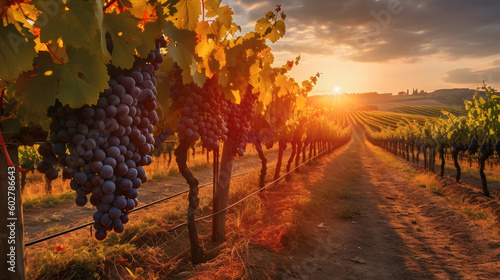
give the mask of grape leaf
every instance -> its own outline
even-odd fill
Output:
[[[34,6],[29,3],[15,3],[10,6],[6,11],[5,15],[7,22],[12,23],[21,23],[28,29],[31,34],[33,34],[33,25],[27,20],[28,18],[32,19],[36,19],[38,15],[38,12]]]
[[[226,29],[227,30],[231,28],[232,26],[232,20],[233,20],[232,16],[234,13],[228,5],[220,6],[221,0],[205,0],[205,7],[207,10],[206,16],[210,18],[214,17],[218,17],[215,20],[223,24]]]
[[[285,35],[286,28],[285,23],[283,20],[277,20],[275,24],[272,29],[271,33],[269,34],[269,38],[271,42],[275,43],[277,41]]]
[[[19,98],[23,105],[35,114],[42,116],[48,107],[54,104],[54,102],[57,97],[57,91],[58,83],[57,78],[54,74],[57,64],[53,63],[51,55],[47,52],[40,52],[38,57],[35,60],[35,64],[38,65],[34,76],[28,76],[22,75],[16,81],[16,86],[17,90],[16,94]]]
[[[35,48],[37,52],[44,51],[49,52],[49,47],[52,52],[57,58],[58,59],[53,58],[54,63],[61,63],[60,60],[63,63],[67,63],[69,59],[66,50],[66,48],[63,43],[61,39],[60,38],[57,42],[45,43],[41,43],[39,38],[38,36],[35,40],[36,46]]]
[[[257,21],[254,30],[258,33],[265,37],[270,33],[273,27],[271,20],[276,17],[272,11],[269,11],[265,16]]]
[[[140,19],[142,18],[149,4],[148,5],[148,1],[140,0],[127,0],[128,3],[124,3],[124,4],[128,9],[129,12],[137,18]]]
[[[177,10],[176,14],[170,19],[174,22],[177,28],[182,29],[195,30],[198,21],[201,14],[201,4],[199,0],[181,0],[174,6]]]
[[[205,83],[207,78],[203,71],[200,71],[200,69],[198,69],[196,61],[193,58],[191,68],[191,75],[193,78],[193,82],[202,88]]]
[[[183,29],[178,29],[170,22],[168,22],[164,32],[171,40],[167,47],[168,53],[181,68],[186,69],[191,66],[196,43],[196,36],[195,32],[189,30]]]
[[[107,88],[109,77],[107,73],[107,68],[102,62],[101,57],[96,57],[84,49],[68,49],[69,63],[62,65],[61,72],[64,72],[59,81],[59,100],[64,104],[68,104],[73,107],[80,107],[85,104],[96,104],[100,92]]]
[[[163,35],[163,31],[166,27],[166,21],[164,20],[164,16],[162,7],[158,6],[155,9],[157,17],[156,21],[151,21],[145,24],[143,32],[140,35],[141,42],[142,44],[137,47],[137,51],[142,58],[147,57],[150,51],[155,49],[155,40],[159,38]]]
[[[306,95],[299,95],[298,97],[297,95],[296,104],[296,108],[297,110],[301,110],[306,107],[307,97]]]
[[[63,104],[68,104],[75,109],[85,104],[96,104],[100,92],[106,88],[109,78],[106,67],[102,62],[101,58],[92,54],[88,51],[84,49],[78,49],[70,48],[67,50],[69,59],[68,63],[64,64],[57,64],[53,62],[51,56],[46,52],[40,52],[38,58],[34,60],[38,67],[36,70],[35,75],[30,77],[22,76],[16,81],[19,97],[22,102],[35,113],[43,115],[47,107],[54,104],[55,99],[59,99]]]
[[[37,54],[34,48],[36,44],[31,40],[27,40],[23,34],[27,34],[28,30],[23,27],[21,31],[18,31],[14,24],[9,24],[5,27],[0,27],[0,78],[9,81],[16,79],[23,71],[29,71],[33,69],[33,60]]]
[[[142,44],[140,39],[141,31],[137,26],[139,20],[134,17],[130,12],[124,11],[119,14],[115,12],[105,14],[103,22],[103,32],[109,32],[113,42],[112,61],[113,65],[125,69],[131,68],[135,60],[135,48]]]
[[[98,27],[98,20],[95,14],[93,1],[67,0],[65,5],[62,0],[54,0],[50,1],[42,0],[33,0],[32,3],[42,12],[36,21],[34,25],[41,28],[40,37],[42,42],[56,41],[60,36],[66,44],[78,47],[84,47],[91,43],[97,33]]]

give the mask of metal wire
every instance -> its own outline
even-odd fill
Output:
[[[27,242],[25,242],[25,247],[27,247],[47,240],[69,233],[78,230],[87,226],[91,226],[94,222],[88,222],[88,223],[80,225],[54,234],[43,237],[42,238]],[[181,195],[189,192],[189,189],[166,197],[138,207],[128,212],[131,213],[143,209],[164,201],[169,200]],[[232,178],[238,177],[246,174],[260,170],[260,168],[258,168],[247,171],[236,174],[231,177]],[[200,188],[214,184],[211,182],[200,185],[199,188]]]
[[[217,212],[195,219],[195,221],[199,221],[210,218],[224,212],[233,207],[239,204],[249,198],[269,187],[273,185],[284,178],[298,168],[319,156],[331,150],[329,149],[320,153],[299,165],[289,171],[273,181],[269,183],[263,187],[253,192],[232,204],[222,209]],[[187,222],[184,222],[170,229],[169,231],[172,231],[183,226],[187,226]]]
[[[486,173],[493,174],[500,176],[500,173],[492,172],[493,171],[482,170]],[[474,167],[466,166],[460,166],[462,167],[472,169],[478,170],[479,172],[479,169]],[[454,166],[454,162],[445,161],[445,163],[453,164]]]

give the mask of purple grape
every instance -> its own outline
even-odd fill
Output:
[[[101,211],[96,211],[93,215],[93,220],[96,222],[100,223],[101,221],[101,219],[104,214],[105,213],[99,212]]]
[[[105,226],[110,226],[112,224],[113,220],[110,216],[110,215],[106,213],[107,214],[104,214],[101,218],[101,223]]]
[[[113,167],[109,165],[105,165],[100,169],[99,174],[99,175],[106,179],[110,179],[113,174]]]
[[[104,194],[110,194],[114,192],[116,188],[115,183],[111,181],[106,181],[102,184],[101,188]]]
[[[88,200],[86,196],[78,196],[75,198],[75,202],[77,206],[85,206],[87,204]]]
[[[95,238],[100,241],[105,239],[107,235],[107,232],[105,231],[106,230],[100,229],[95,232]]]
[[[129,179],[127,178],[125,178],[121,180],[118,186],[121,190],[126,191],[130,190],[133,186],[133,182]]]
[[[113,219],[117,219],[121,216],[122,212],[119,208],[115,207],[111,207],[109,211],[109,216]]]
[[[120,209],[124,209],[125,208],[127,204],[127,199],[122,196],[116,196],[114,202],[113,200],[113,204],[116,208]]]

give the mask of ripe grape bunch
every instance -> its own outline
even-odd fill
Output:
[[[181,115],[177,128],[178,135],[181,140],[185,139],[191,142],[201,139],[203,146],[209,150],[219,147],[219,140],[226,141],[228,130],[226,126],[227,117],[225,113],[229,102],[224,97],[217,87],[217,78],[208,79],[202,88],[193,83],[184,86],[182,79],[182,70],[175,64],[172,74],[172,83],[170,87],[170,91],[173,102],[173,108],[179,110]]]
[[[164,141],[171,135],[171,132],[168,130],[165,129],[161,130],[159,135],[156,137],[154,137],[154,147],[155,149],[159,148]]]
[[[159,49],[167,44],[164,39],[156,40],[156,49],[151,51],[147,59],[136,58],[132,69],[125,70],[109,65],[108,72],[111,78],[108,82],[109,88],[101,93],[96,105],[86,106],[76,109],[58,102],[49,108],[47,113],[51,120],[49,142],[42,144],[38,151],[43,158],[36,168],[45,175],[51,181],[58,177],[57,164],[63,167],[62,176],[67,179],[71,179],[70,185],[77,195],[75,201],[77,205],[84,206],[88,201],[98,209],[93,215],[96,240],[105,240],[108,231],[113,230],[118,233],[123,232],[124,226],[129,220],[128,212],[138,205],[138,188],[147,181],[147,176],[142,166],[149,165],[152,161],[150,154],[154,148],[155,141],[152,135],[155,124],[159,121],[156,112],[156,71],[164,59]],[[112,52],[112,44],[108,41],[108,49]]]
[[[233,153],[238,155],[243,156],[245,151],[247,142],[253,139],[249,139],[249,134],[251,130],[251,126],[254,116],[254,105],[257,99],[257,95],[252,92],[252,86],[248,85],[247,91],[240,104],[230,103],[228,107],[226,112],[228,121],[228,138],[231,138],[235,144],[233,148]]]

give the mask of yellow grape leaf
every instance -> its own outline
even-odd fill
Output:
[[[213,58],[218,61],[219,64],[221,68],[225,66],[226,64],[226,54],[224,46],[220,45],[222,46],[219,46],[214,54]]]
[[[175,6],[178,12],[168,19],[172,20],[177,28],[182,29],[195,30],[198,21],[201,14],[201,4],[200,0],[180,0]]]
[[[193,82],[199,86],[199,87],[203,87],[203,86],[205,83],[207,78],[203,72],[205,71],[202,71],[200,72],[197,65],[196,61],[193,58],[191,68],[191,74],[193,78]]]
[[[36,8],[32,4],[26,3],[17,3],[10,6],[7,11],[5,15],[7,22],[11,23],[18,22],[23,24],[29,31],[29,32],[33,34],[33,25],[27,20],[28,18],[32,19],[36,19],[38,16],[38,12]],[[1,2],[0,6],[2,6]]]
[[[216,17],[216,21],[222,23],[224,27],[228,30],[232,27],[232,19],[233,21],[232,15],[234,15],[234,13],[228,5],[220,6],[221,0],[205,0],[205,9],[207,9],[206,17],[211,18],[212,18]]]
[[[306,107],[306,105],[307,97],[303,95],[299,95],[298,97],[297,95],[296,104],[296,108],[297,110],[301,110]]]
[[[289,92],[290,86],[288,77],[282,74],[278,75],[275,82],[275,86],[279,87],[280,89],[278,93],[277,93],[279,98],[280,97],[287,95]]]
[[[269,34],[269,38],[272,43],[273,41],[273,43],[277,41],[285,35],[286,26],[284,21],[280,19],[281,20],[276,21],[276,23],[273,27],[271,33]]]
[[[273,27],[272,24],[267,17],[266,17],[259,19],[256,23],[255,27],[255,31],[265,37],[270,33]],[[270,13],[272,13],[271,11]]]
[[[214,39],[215,35],[214,35],[212,27],[207,21],[203,21],[198,23],[196,29],[197,36],[198,40],[195,49],[195,51],[198,56],[204,60],[208,60],[210,55],[217,45]]]
[[[254,63],[250,68],[250,78],[249,83],[253,85],[255,89],[256,88],[262,88],[261,85],[261,80],[260,75],[261,69],[259,64],[258,63]]]
[[[145,11],[146,11],[150,12],[152,9],[151,4],[150,6],[149,1],[139,0],[128,0],[129,3],[126,5],[129,12],[135,17],[139,19],[142,19]]]

